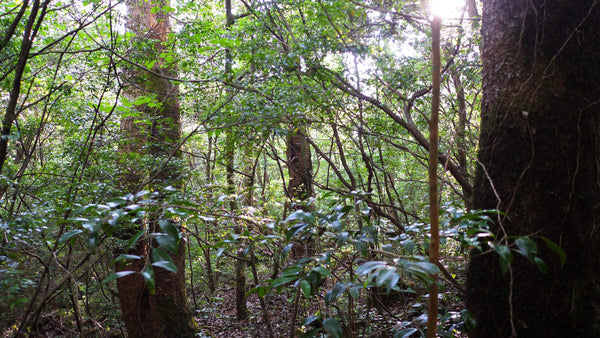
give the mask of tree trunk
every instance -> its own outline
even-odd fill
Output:
[[[236,315],[238,321],[245,321],[248,317],[248,313],[246,305],[246,263],[244,255],[244,243],[239,243],[237,249],[235,267],[236,293]],[[234,134],[228,133],[226,139],[226,170],[227,188],[230,199],[230,210],[233,215],[237,207],[236,197],[234,196],[236,192],[234,178],[235,173],[234,168],[235,149],[236,145]],[[233,56],[230,49],[226,49],[225,54],[225,76],[228,82],[232,81],[232,74]],[[225,0],[226,24],[226,28],[229,29],[235,24],[235,17],[232,12],[232,5],[231,0]],[[235,228],[236,234],[240,234],[244,231],[242,225],[238,224]]]
[[[288,194],[289,198],[296,202],[305,201],[313,195],[312,176],[312,167],[310,147],[306,139],[306,133],[301,130],[297,129],[290,132],[287,138],[287,158],[289,174]]]
[[[593,0],[566,1],[492,0],[485,2],[483,16],[483,93],[479,161],[473,205],[477,209],[498,209],[504,213],[492,226],[500,242],[516,249],[511,236],[529,235],[537,244],[539,255],[548,266],[548,273],[541,273],[536,266],[516,252],[507,274],[502,275],[498,256],[493,250],[472,253],[467,279],[467,306],[478,321],[472,337],[600,337],[600,233],[597,228],[600,216],[600,87],[597,82],[600,77],[600,4]],[[541,239],[542,235],[561,247],[566,254],[566,262],[562,267],[558,256]]]
[[[9,97],[4,114],[0,131],[0,174],[2,174],[8,151],[8,147],[12,126],[15,122],[19,113],[17,108],[19,99],[21,92],[22,78],[26,71],[26,66],[33,43],[46,13],[48,5],[50,1],[46,1],[42,4],[40,0],[34,0],[28,18],[25,24],[18,60],[15,66],[14,75],[11,88],[9,93]],[[21,5],[21,10],[15,22],[11,23],[11,31],[6,31],[6,38],[9,38],[14,32],[17,22],[21,20],[28,6],[28,1]],[[0,185],[0,197],[5,193],[8,186]],[[0,46],[1,51],[9,41],[5,39]]]
[[[457,158],[459,167],[462,175],[468,179],[470,175],[469,169],[469,165],[467,157],[468,141],[466,134],[467,128],[467,113],[465,93],[460,76],[457,70],[451,70],[451,75],[456,91],[456,97],[458,108],[458,124],[456,128]],[[470,204],[469,194],[463,188],[462,192],[464,197],[466,207],[470,208]]]
[[[286,140],[289,181],[287,189],[288,198],[292,201],[291,210],[306,210],[310,208],[307,204],[308,200],[313,195],[312,174],[312,166],[310,146],[306,139],[306,132],[297,128],[294,130],[290,130]],[[304,257],[314,255],[316,251],[316,245],[314,236],[308,234],[300,240],[294,241],[292,250],[295,258]]]
[[[170,82],[166,77],[175,77],[177,65],[168,63],[158,55],[168,52],[165,45],[169,32],[169,17],[160,10],[153,12],[153,7],[162,8],[164,2],[149,2],[141,0],[128,0],[127,4],[129,11],[127,26],[136,36],[131,57],[134,58],[142,52],[136,49],[136,43],[147,39],[152,43],[153,49],[150,55],[139,56],[156,61],[150,72],[130,68],[126,75],[130,85],[125,89],[125,95],[134,100],[141,96],[152,97],[158,104],[153,107],[146,105],[139,106],[140,117],[126,117],[121,122],[121,130],[124,134],[125,140],[121,147],[121,159],[127,161],[122,183],[129,191],[136,192],[144,180],[151,179],[155,185],[180,187],[181,183],[177,159],[180,155],[179,146],[181,135],[181,123],[178,99],[178,87]],[[185,242],[182,238],[178,244],[178,250],[169,254],[178,269],[176,273],[154,266],[155,293],[151,294],[139,273],[118,279],[119,297],[127,330],[130,337],[194,337],[195,326],[188,307],[185,289]],[[157,247],[157,243],[141,239],[131,253],[146,258],[151,247]],[[135,158],[140,155],[149,155],[157,161],[150,170],[141,165],[136,165]],[[151,215],[143,227],[148,227],[150,232],[159,231],[157,225],[159,215]],[[119,270],[141,271],[143,263],[139,260],[124,266],[119,266]],[[128,229],[121,235],[125,240],[138,230]],[[150,129],[141,120],[151,121]]]

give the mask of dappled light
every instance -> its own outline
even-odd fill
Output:
[[[598,333],[598,219],[600,147],[598,141],[599,118],[600,7],[596,1],[461,0],[260,0],[178,1],[32,0],[0,2],[0,335],[7,337],[486,337],[596,337]]]

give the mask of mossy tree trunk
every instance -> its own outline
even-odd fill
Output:
[[[600,29],[600,4],[593,0],[566,0],[544,1],[514,0],[489,0],[484,3],[483,22],[483,95],[479,160],[480,164],[476,178],[473,205],[476,209],[498,209],[505,214],[498,217],[492,227],[501,243],[515,249],[514,236],[529,236],[537,243],[538,255],[548,265],[548,273],[543,273],[527,259],[515,253],[513,263],[504,275],[501,270],[499,256],[492,250],[472,253],[467,275],[467,305],[478,322],[472,337],[596,337],[600,336],[600,203]],[[559,245],[566,254],[566,263],[561,267],[560,257],[541,240],[542,236]]]
[[[124,169],[122,180],[123,187],[134,193],[147,181],[156,188],[170,186],[177,188],[181,186],[181,173],[178,162],[180,156],[179,145],[181,137],[181,122],[178,98],[178,87],[168,79],[177,76],[176,64],[168,61],[160,55],[169,53],[166,43],[170,32],[169,18],[161,8],[166,5],[166,1],[127,0],[129,14],[127,28],[136,35],[129,56],[141,64],[150,64],[145,61],[153,61],[150,71],[133,67],[125,71],[126,86],[124,92],[126,97],[132,102],[141,97],[148,97],[153,104],[137,105],[138,114],[121,119],[121,129],[123,140],[120,151],[121,165]],[[140,274],[134,274],[119,278],[117,282],[123,317],[129,337],[194,337],[195,326],[188,305],[185,290],[185,242],[182,238],[178,244],[178,251],[169,253],[177,269],[176,273],[154,266],[154,275],[155,291],[151,293]],[[157,225],[159,215],[151,215],[144,224],[137,224],[122,232],[123,239],[127,239],[144,227],[150,233],[160,231]],[[156,242],[142,239],[129,253],[147,258],[151,248],[157,246]],[[141,271],[144,264],[141,259],[116,268],[122,271]],[[147,169],[147,160],[139,162],[145,156],[154,160],[153,164]]]

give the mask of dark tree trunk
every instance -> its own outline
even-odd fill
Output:
[[[467,158],[468,140],[466,135],[468,122],[467,113],[465,93],[460,76],[457,70],[451,70],[451,75],[456,91],[456,99],[458,107],[457,113],[458,115],[458,125],[456,126],[457,158],[461,174],[466,178],[469,179],[470,173],[469,163]],[[467,191],[463,188],[462,192],[464,197],[466,207],[470,209],[470,196]]]
[[[310,146],[306,139],[305,132],[298,129],[289,133],[287,140],[287,157],[289,173],[288,196],[296,202],[301,201],[305,201],[313,195],[312,178],[312,167]]]
[[[153,332],[158,332],[158,325],[159,321],[157,315],[156,308],[149,290],[145,285],[144,279],[141,274],[138,273],[125,276],[117,279],[117,286],[119,294],[119,301],[123,319],[129,337],[152,337]],[[118,264],[115,271],[142,271],[145,263],[141,260],[135,260],[126,264]],[[148,253],[148,241],[140,241],[136,246],[126,253],[145,257]],[[121,234],[121,237],[130,237],[134,235],[136,231],[131,231],[127,234]]]
[[[506,274],[502,274],[497,253],[472,252],[467,279],[467,305],[478,322],[472,337],[600,337],[600,232],[597,228],[600,221],[600,43],[600,4],[592,0],[533,1],[527,0],[489,0],[484,3],[483,22],[483,95],[479,161],[480,165],[476,177],[473,205],[476,209],[498,209],[504,213],[492,226],[501,242],[515,248],[512,236],[529,235],[537,244],[540,256],[548,266],[548,273],[543,273],[525,258],[515,253],[514,260]],[[559,245],[566,253],[566,262],[562,268],[557,255],[540,240],[542,235]]]
[[[310,146],[306,139],[306,133],[298,128],[289,132],[286,142],[287,152],[287,160],[289,176],[289,181],[287,189],[288,198],[294,203],[291,209],[298,210],[306,210],[311,208],[307,203],[309,199],[313,195],[312,174],[312,166]],[[316,247],[315,238],[310,234],[300,240],[293,243],[293,250],[294,257],[304,257],[312,255],[316,252]]]

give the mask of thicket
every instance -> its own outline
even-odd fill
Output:
[[[450,19],[442,29],[442,89],[439,162],[442,250],[440,263],[428,262],[429,232],[427,189],[428,124],[430,84],[430,35],[427,13],[419,1],[323,1],[234,2],[235,23],[226,26],[225,10],[220,2],[182,1],[155,9],[170,14],[175,25],[160,59],[175,66],[183,126],[180,158],[119,152],[124,141],[119,121],[129,116],[150,127],[157,123],[140,112],[140,107],[161,108],[153,92],[132,99],[123,95],[123,79],[128,69],[150,70],[157,60],[151,43],[136,40],[124,29],[125,4],[107,1],[32,1],[41,6],[37,15],[27,2],[0,2],[4,41],[0,43],[0,103],[7,113],[15,100],[14,118],[5,113],[3,122],[12,126],[10,133],[2,136],[9,146],[0,173],[0,324],[4,334],[123,335],[115,279],[134,272],[114,270],[122,261],[143,260],[143,277],[152,291],[154,269],[177,270],[169,253],[176,251],[181,240],[186,242],[187,291],[197,319],[220,312],[218,299],[236,285],[235,260],[245,261],[246,296],[259,298],[260,306],[250,316],[261,317],[262,327],[291,335],[388,336],[406,337],[425,333],[428,284],[440,283],[441,313],[438,335],[459,337],[472,323],[462,304],[466,252],[479,245],[479,238],[495,236],[487,230],[487,221],[495,212],[469,210],[480,98],[477,22]],[[182,174],[180,187],[156,185],[151,176],[134,191],[121,190],[123,163],[139,168],[147,175],[168,162],[177,166]],[[299,134],[308,145],[311,168],[302,174],[311,187],[302,199],[292,189],[290,139]],[[146,257],[124,254],[138,241],[152,237],[158,244]],[[152,233],[142,226],[129,241],[118,234],[149,219],[157,220],[160,229]],[[270,301],[284,294],[290,315],[274,319]],[[521,241],[526,255],[535,256],[529,242]],[[498,254],[510,261],[508,248],[498,247]],[[130,52],[147,49],[143,56]]]

